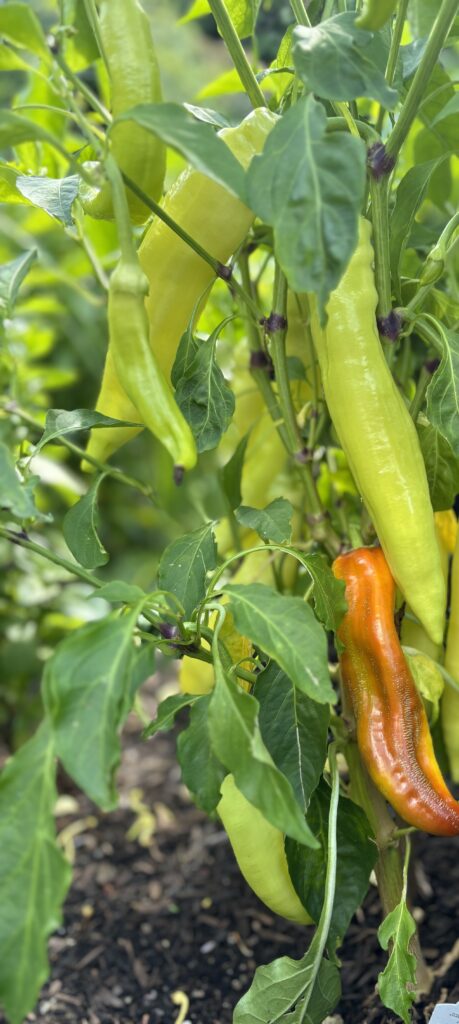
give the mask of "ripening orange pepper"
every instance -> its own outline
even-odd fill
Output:
[[[355,720],[358,747],[363,761],[374,783],[400,816],[409,824],[435,835],[459,835],[459,805],[448,790],[435,757],[425,709],[400,645],[394,622],[395,584],[381,548],[360,548],[336,558],[333,567],[335,576],[345,581],[348,609],[338,630],[338,638],[345,647],[339,656],[344,691],[350,702]]]

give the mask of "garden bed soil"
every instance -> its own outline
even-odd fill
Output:
[[[120,806],[115,812],[105,815],[67,783],[60,787],[70,795],[72,813],[58,818],[58,828],[67,850],[74,855],[74,881],[65,905],[63,925],[50,941],[51,976],[29,1021],[55,1024],[175,1024],[183,1004],[189,1006],[179,1024],[230,1024],[234,1006],[248,986],[256,966],[280,956],[302,957],[312,930],[299,928],[271,914],[250,891],[240,875],[224,832],[193,806],[180,779],[173,734],[162,734],[147,742],[141,740],[139,721],[132,717],[125,732],[123,761],[119,776]],[[427,1022],[437,1001],[459,1002],[459,841],[419,837],[417,844],[417,892],[414,912],[419,922],[425,957],[436,975],[431,996],[413,1009],[413,1022]],[[372,886],[364,905],[353,920],[341,951],[343,996],[328,1024],[393,1024],[399,1019],[382,1009],[374,986],[386,960],[376,940],[381,911],[376,889]],[[61,810],[67,810],[64,796],[60,797]]]

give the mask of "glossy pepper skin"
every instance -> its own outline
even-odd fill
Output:
[[[162,222],[156,219],[148,229],[139,250],[139,258],[150,287],[146,305],[149,320],[150,344],[155,357],[168,381],[180,339],[187,327],[199,298],[215,278],[212,268]],[[253,221],[253,213],[236,197],[201,173],[190,169],[181,175],[166,197],[164,206],[168,213],[209,252],[224,263],[241,244]],[[263,149],[264,142],[276,120],[276,116],[266,109],[259,108],[247,116],[238,127],[223,130],[220,134],[242,165],[247,168],[253,156]],[[132,404],[123,397],[123,387],[117,379],[112,357],[109,351],[96,407],[98,412],[133,421]],[[102,462],[138,433],[138,428],[124,428],[110,430],[98,429],[92,432],[87,452]]]
[[[395,584],[381,548],[360,548],[338,557],[333,564],[334,576],[345,581],[348,610],[338,630],[338,636],[345,649],[340,653],[340,666],[344,691],[350,702],[355,720],[358,747],[363,761],[374,783],[398,813],[407,823],[432,834],[448,836],[459,834],[459,804],[454,800],[445,783],[435,757],[425,710],[402,651],[394,623]]]
[[[356,21],[357,27],[366,29],[372,31],[378,30],[384,26],[389,19],[395,12],[398,0],[365,0],[364,7],[362,13]]]
[[[429,637],[420,623],[413,618],[411,610],[407,604],[401,628],[401,637],[402,645],[415,648],[437,662],[443,662],[443,644],[434,644]],[[448,582],[449,558],[454,552],[457,530],[457,522],[454,510],[435,511],[434,517],[435,525],[439,546],[442,570],[446,584]]]
[[[458,530],[452,564],[451,575],[451,594],[450,615],[447,638],[444,667],[459,685],[459,532]],[[441,715],[443,735],[452,777],[455,782],[459,781],[459,693],[446,683],[441,704]]]
[[[171,389],[155,359],[149,345],[148,324],[144,301],[148,283],[140,267],[121,260],[113,273],[110,281],[108,311],[110,346],[117,377],[122,380],[129,399],[148,429],[157,437],[170,453],[177,469],[188,470],[195,466],[197,459],[196,445],[190,428],[176,403]]]
[[[290,878],[282,833],[268,822],[257,808],[253,806],[237,788],[233,776],[228,774],[221,785],[221,797],[217,810],[227,833],[242,875],[258,897],[270,910],[291,921],[301,924],[311,924],[311,918],[301,903]]]
[[[331,295],[327,306],[328,320],[325,328],[321,328],[314,300],[310,302],[312,334],[320,365],[324,392],[331,417],[359,491],[366,505],[392,573],[405,599],[436,645],[443,640],[446,591],[424,463],[415,427],[386,362],[378,336],[375,315],[377,299],[372,267],[371,226],[361,217],[358,246],[337,288]]]
[[[99,12],[99,28],[101,44],[110,82],[112,116],[115,118],[140,103],[156,103],[161,101],[161,89],[158,65],[148,17],[137,0],[101,0]],[[116,124],[109,134],[110,149],[121,170],[152,198],[158,200],[162,193],[166,163],[166,148],[160,139],[132,121]],[[86,213],[96,218],[112,219],[113,209],[110,185],[106,183],[99,189],[91,189],[83,182],[79,195]],[[128,201],[131,217],[135,223],[143,223],[149,218],[150,210],[130,191]]]

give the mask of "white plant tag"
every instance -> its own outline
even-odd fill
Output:
[[[459,1024],[459,1003],[455,1004],[441,1004],[437,1005],[430,1019],[429,1024],[455,1024]]]

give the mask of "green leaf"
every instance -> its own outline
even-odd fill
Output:
[[[188,103],[184,103],[184,107],[198,120],[208,123],[218,128],[225,128],[230,127],[230,124],[226,118],[220,113],[212,109],[206,108]]]
[[[288,110],[269,135],[262,155],[254,158],[247,174],[249,202],[253,210],[274,229],[276,255],[293,292],[316,292],[323,312],[330,292],[335,289],[357,244],[358,218],[364,193],[366,150],[363,141],[345,133],[327,133],[327,119],[324,107],[310,95],[301,99]]]
[[[336,579],[325,556],[320,553],[305,556],[307,567],[314,583],[312,594],[315,611],[318,618],[324,625],[327,630],[336,632],[347,609],[345,598],[345,585],[344,581]]]
[[[434,511],[441,511],[451,508],[458,489],[459,471],[459,457],[455,456],[449,443],[438,430],[426,421],[422,422],[417,421],[417,429],[426,470],[432,504]]]
[[[323,99],[343,101],[366,97],[376,100],[388,109],[393,109],[398,100],[397,91],[388,85],[385,78],[385,67],[387,59],[387,51],[380,36],[355,27],[355,13],[337,15],[312,28],[299,26],[294,29],[292,54],[296,70],[308,89]]]
[[[183,781],[193,796],[195,803],[209,815],[214,811],[221,797],[220,788],[223,779],[227,773],[213,752],[209,728],[208,715],[211,695],[203,697],[192,705],[189,725],[178,737],[177,745],[178,759],[181,769]]]
[[[241,525],[257,532],[261,539],[267,542],[281,543],[290,541],[292,529],[291,521],[293,513],[293,507],[289,501],[279,497],[263,509],[258,509],[247,506],[240,506],[235,513],[236,519]]]
[[[245,174],[239,162],[229,148],[208,123],[197,121],[181,104],[172,103],[140,104],[115,119],[114,124],[131,119],[147,130],[160,137],[163,141],[183,155],[190,163],[205,175],[218,183],[244,201],[245,197]]]
[[[114,775],[120,759],[119,731],[130,709],[132,696],[130,684],[134,652],[132,636],[138,615],[138,609],[121,617],[112,615],[82,627],[59,644],[45,668],[43,684],[43,697],[53,730],[56,751],[66,770],[87,795],[106,811],[116,806],[116,791],[114,785]]]
[[[224,493],[232,510],[239,506],[241,501],[241,483],[245,454],[250,433],[247,433],[238,444],[233,454],[229,460],[220,471],[220,477]]]
[[[77,561],[87,569],[94,569],[107,563],[109,556],[98,535],[99,523],[98,494],[99,487],[105,475],[101,474],[93,482],[85,495],[70,508],[63,519],[63,535],[69,549]]]
[[[224,670],[215,639],[213,649],[216,684],[211,696],[209,711],[209,724],[212,748],[217,758],[234,776],[236,786],[251,803],[260,810],[269,822],[286,834],[290,835],[306,845],[315,844],[289,781],[276,767],[262,739],[258,722],[258,701],[236,684]]]
[[[71,211],[73,202],[78,195],[79,183],[78,174],[59,179],[18,175],[16,182],[16,186],[20,193],[34,205],[44,210],[53,217],[61,221],[67,226],[71,226],[73,222]]]
[[[12,318],[17,296],[21,285],[37,257],[37,250],[33,249],[26,252],[13,260],[3,264],[0,268],[0,317]]]
[[[247,585],[227,585],[224,589],[229,598],[231,611],[237,628],[241,635],[247,636],[268,655],[273,658],[289,677],[297,688],[311,698],[321,703],[335,703],[336,696],[330,681],[328,669],[328,656],[326,636],[308,604],[300,598],[284,596],[262,584],[256,583]]]
[[[0,478],[1,482],[0,513],[6,511],[8,514],[8,518],[12,517],[22,523],[49,518],[38,511],[35,505],[32,492],[38,481],[37,477],[33,476],[24,481],[19,474],[16,468],[13,456],[5,444],[0,441]]]
[[[39,20],[28,3],[17,3],[10,0],[8,4],[0,7],[0,35],[10,43],[17,47],[26,49],[34,53],[46,61],[50,61],[50,53],[46,44],[46,40]]]
[[[416,958],[410,950],[410,942],[416,931],[416,924],[407,906],[404,897],[399,904],[387,916],[378,929],[378,939],[382,948],[386,951],[391,943],[391,951],[385,970],[378,976],[378,989],[382,1002],[387,1008],[392,1010],[403,1020],[404,1024],[410,1024],[411,1015],[410,1010],[416,996]]]
[[[121,425],[140,426],[140,424],[117,420],[94,411],[83,409],[71,410],[52,409],[47,412],[44,432],[35,448],[36,455],[44,445],[61,437],[82,430],[87,430],[96,428],[117,427]]]
[[[406,246],[409,245],[409,240],[416,213],[424,199],[432,174],[446,158],[446,154],[442,157],[411,167],[402,179],[397,189],[394,209],[391,220],[390,231],[390,251],[391,273],[396,293],[400,298],[400,266]]]
[[[217,564],[217,550],[212,522],[172,542],[164,551],[158,568],[158,583],[160,588],[175,595],[184,610],[184,617],[188,619],[205,596],[207,574],[215,569]]]
[[[102,598],[108,602],[128,604],[138,604],[147,599],[147,595],[139,586],[122,581],[112,580],[94,591],[90,596],[93,597]]]
[[[179,24],[184,24],[201,17],[210,14],[210,8],[207,0],[193,0],[189,9],[179,20]]]
[[[328,705],[320,704],[312,700],[296,688],[288,677],[274,661],[257,678],[254,694],[259,703],[259,723],[263,740],[275,764],[291,783],[298,802],[306,812],[311,796],[318,784],[325,764],[330,713]]]
[[[167,698],[159,704],[157,716],[145,729],[143,733],[143,738],[146,739],[153,736],[160,731],[168,731],[173,727],[176,716],[184,707],[192,706],[198,701],[202,699],[201,695],[178,694]]]
[[[185,363],[182,374],[177,380],[177,371],[174,375],[176,386],[175,399],[191,428],[199,453],[216,448],[222,436],[228,428],[235,410],[235,397],[216,360],[216,343],[221,324],[207,340],[195,340],[195,350],[192,358]],[[189,352],[189,343],[186,334],[182,339],[186,344]],[[179,351],[176,359],[180,359]]]
[[[46,723],[6,764],[0,776],[0,887],[2,906],[0,918],[0,1001],[11,1024],[21,1024],[27,1013],[33,1009],[36,999],[49,971],[46,946],[48,936],[61,924],[61,906],[70,883],[70,868],[56,844],[53,812],[57,796],[55,785],[55,762],[52,738]]]
[[[450,445],[455,456],[459,456],[459,333],[442,329],[443,352],[440,365],[434,374],[427,390],[427,415],[433,426],[437,428]]]
[[[274,1021],[278,1024],[320,1024],[330,1015],[340,999],[341,993],[340,973],[337,966],[325,959],[321,961],[306,1013],[303,1015],[303,1001],[300,994],[305,988],[311,975],[311,964],[307,954],[298,962],[288,957],[279,958],[270,964],[257,969],[252,986],[236,1006],[233,1018],[233,1024],[270,1024]],[[298,1012],[291,1013],[290,1008],[296,1004]]]
[[[337,832],[338,859],[337,863],[336,892],[328,939],[328,946],[331,953],[342,942],[353,914],[362,903],[368,889],[370,875],[377,861],[378,851],[373,834],[365,814],[362,809],[350,800],[341,795],[338,809]],[[312,797],[307,816],[307,822],[320,844],[319,850],[308,850],[288,838],[286,842],[286,850],[291,878],[299,897],[313,919],[319,921],[324,901],[327,854],[328,823],[331,790],[323,779]]]

